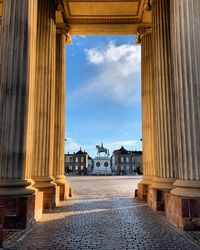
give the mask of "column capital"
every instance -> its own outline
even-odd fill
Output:
[[[56,28],[56,33],[59,34],[63,34],[65,37],[65,43],[67,44],[71,44],[72,42],[71,36],[70,33],[70,26],[66,24],[61,24],[63,25],[57,25]]]
[[[142,43],[141,42],[142,37],[152,32],[152,31],[151,27],[147,26],[149,27],[142,26],[139,26],[137,29],[137,35],[135,39],[135,42],[138,44]]]
[[[56,33],[60,34],[64,34],[65,35],[69,33],[70,31],[70,26],[64,23],[65,24],[60,25],[56,25]]]

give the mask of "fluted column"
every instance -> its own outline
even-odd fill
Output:
[[[66,102],[65,104],[66,88],[66,54],[65,39],[65,35],[63,34],[61,29],[58,29],[56,36],[56,71],[55,94],[55,123],[54,130],[55,128],[54,139],[54,152],[53,171],[53,175],[55,179],[56,184],[60,187],[60,200],[63,200],[69,196],[69,187],[68,183],[64,174],[64,150],[65,128],[65,108]]]
[[[138,28],[139,37],[135,40],[141,41],[141,69],[142,91],[142,133],[143,155],[143,177],[141,181],[138,186],[138,194],[139,198],[143,200],[147,200],[148,188],[152,183],[153,179],[155,176],[154,149],[155,151],[154,136],[154,132],[153,128],[154,124],[153,117],[154,114],[153,109],[153,94],[152,90],[153,86],[152,75],[152,41],[151,28]]]
[[[38,31],[37,42],[36,74],[34,109],[34,141],[33,145],[34,149],[33,159],[32,178],[34,179],[36,188],[44,192],[44,208],[52,208],[55,204],[55,191],[56,184],[54,183],[53,172],[53,163],[54,141],[54,120],[55,98],[55,55],[56,33],[56,29],[54,21],[55,5],[54,1],[44,0],[38,0],[38,18],[37,27]]]
[[[199,34],[200,26],[200,0],[171,0],[171,6],[172,34],[171,32],[173,51],[174,73],[175,95],[176,99],[177,133],[178,161],[178,179],[174,184],[176,187],[171,193],[178,196],[195,197],[200,197],[200,103],[199,99],[200,87],[200,32]]]
[[[4,3],[4,11],[1,30],[1,35],[0,78],[0,112],[1,116],[0,121],[0,196],[13,195],[26,195],[34,193],[34,189],[30,188],[32,181],[30,180],[31,176],[31,166],[29,161],[32,148],[31,144],[32,142],[32,108],[33,94],[32,90],[35,83],[35,65],[36,45],[37,11],[37,1],[33,0],[6,0]]]
[[[173,189],[173,183],[176,177],[177,160],[176,153],[176,140],[175,111],[174,104],[175,106],[174,85],[172,77],[172,63],[170,41],[170,1],[166,0],[154,0],[152,7],[152,34],[153,44],[152,48],[153,52],[153,87],[154,103],[155,125],[155,130],[156,158],[156,178],[152,186],[157,189]]]
[[[152,90],[153,86],[152,75],[152,38],[151,31],[147,29],[144,34],[141,35],[141,51],[142,57],[141,61],[142,65],[142,71],[141,69],[142,75],[142,132],[143,154],[143,178],[142,183],[151,184],[155,175],[154,151],[154,136],[153,125],[154,127],[153,118],[153,101]]]
[[[165,201],[164,199],[165,193],[174,188],[173,184],[176,179],[177,159],[176,132],[175,99],[175,92],[172,71],[172,64],[171,45],[170,41],[171,37],[170,30],[170,0],[152,0],[152,59],[153,79],[154,125],[154,142],[156,146],[155,155],[156,177],[149,189],[148,200],[148,204],[153,208],[157,210],[165,210]]]

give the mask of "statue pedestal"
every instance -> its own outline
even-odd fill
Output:
[[[97,157],[95,158],[94,159],[94,167],[92,173],[94,175],[110,175],[112,174],[110,158],[108,157]]]

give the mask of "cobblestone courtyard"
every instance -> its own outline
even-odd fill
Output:
[[[105,250],[110,249],[145,249],[149,250],[154,249],[200,249],[200,233],[181,232],[168,223],[166,219],[161,215],[147,207],[145,204],[134,197],[134,190],[139,179],[132,177],[121,177],[73,177],[69,178],[70,183],[73,190],[73,197],[69,200],[62,203],[59,207],[48,213],[44,214],[42,220],[30,230],[25,232],[20,236],[15,244],[9,243],[11,249],[22,249],[26,250],[33,249],[41,249],[45,250],[50,249],[100,249]]]

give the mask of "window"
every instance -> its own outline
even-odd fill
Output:
[[[85,169],[84,168],[84,166],[81,166],[81,170]]]
[[[124,162],[124,158],[122,156],[121,158],[121,162]]]
[[[84,160],[84,157],[81,157],[81,161],[83,164]]]
[[[78,171],[78,166],[75,166],[75,170]]]
[[[127,171],[131,170],[130,169],[129,165],[127,165],[126,168]]]
[[[121,170],[124,170],[124,165],[121,165]]]
[[[96,165],[98,167],[100,167],[100,162],[97,162]]]
[[[70,170],[72,170],[72,166],[70,164],[69,169]]]
[[[107,163],[109,162],[105,162],[104,165],[106,167],[108,167],[109,164]]]
[[[77,158],[76,156],[75,161],[78,162],[78,157]]]
[[[129,162],[129,157],[126,157],[126,162]]]

